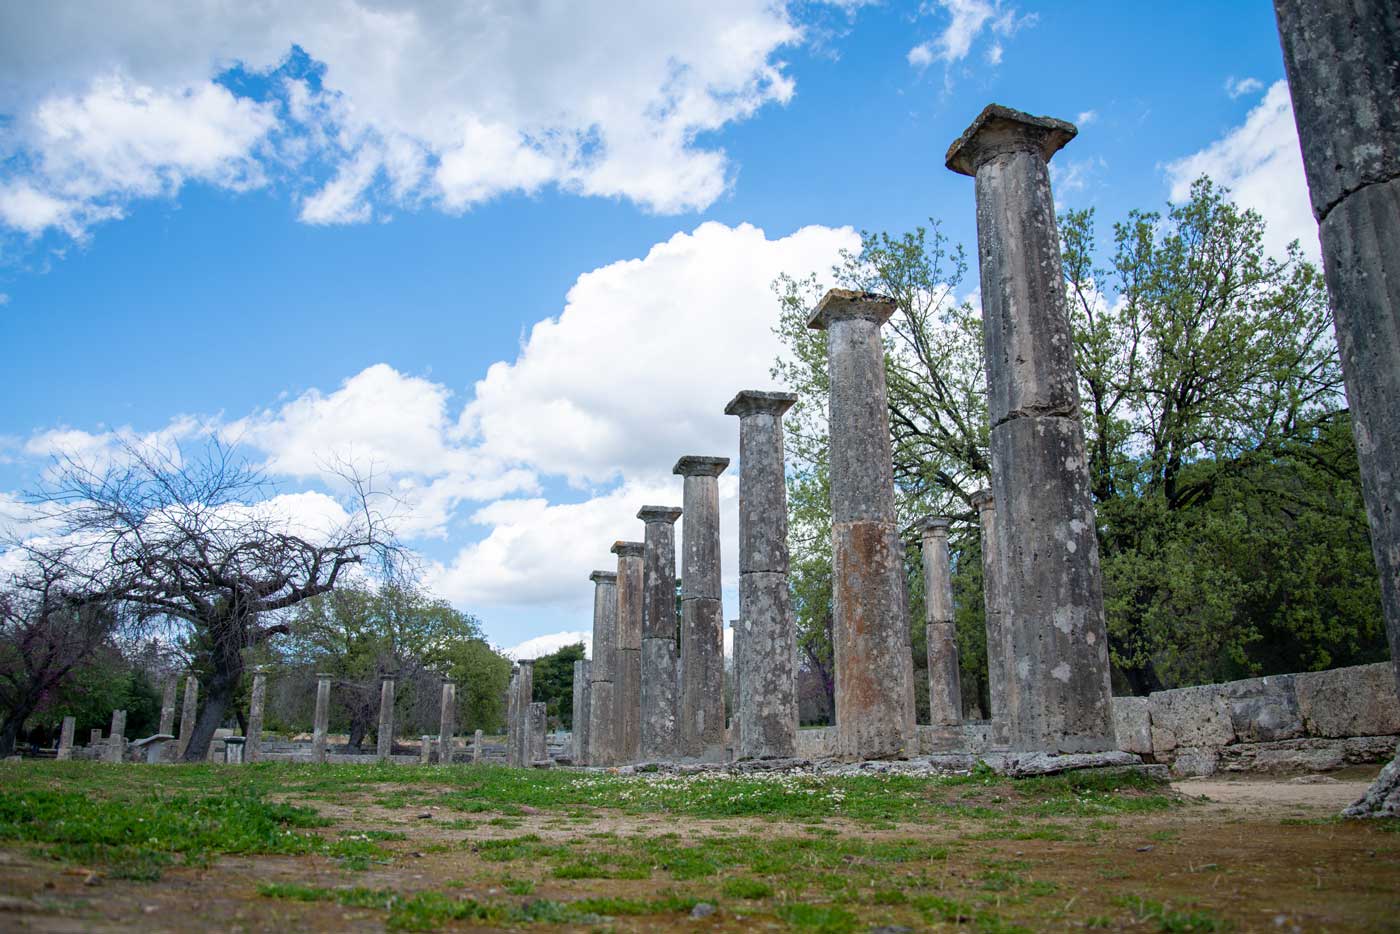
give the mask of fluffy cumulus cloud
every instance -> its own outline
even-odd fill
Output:
[[[628,198],[648,210],[670,213],[706,207],[724,192],[732,171],[723,151],[695,139],[794,94],[778,54],[803,36],[786,5],[765,0],[691,0],[641,5],[614,0],[524,5],[505,0],[453,5],[416,0],[387,5],[361,0],[321,0],[268,6],[196,0],[176,5],[150,2],[97,6],[60,1],[0,6],[0,125],[15,171],[0,189],[0,223],[32,235],[54,228],[78,237],[97,221],[120,216],[131,199],[171,193],[191,179],[236,190],[263,184],[270,174],[289,173],[307,223],[366,221],[391,206],[433,205],[455,212],[507,192],[532,192],[550,184],[578,194]]]
[[[939,0],[934,4],[925,5],[924,10],[948,17],[941,32],[909,49],[906,58],[911,65],[922,70],[937,62],[941,62],[950,67],[966,59],[978,43],[983,40],[983,56],[988,64],[996,65],[1001,62],[1004,52],[1003,41],[1034,20],[1033,15],[1020,15],[1015,8],[998,0]]]
[[[1171,199],[1181,201],[1188,197],[1191,183],[1203,174],[1208,176],[1231,189],[1237,202],[1261,213],[1267,224],[1265,247],[1273,255],[1282,256],[1289,241],[1298,240],[1305,254],[1320,263],[1320,250],[1316,223],[1312,215],[1287,83],[1281,79],[1271,86],[1260,103],[1250,110],[1244,122],[1201,150],[1166,165]]]

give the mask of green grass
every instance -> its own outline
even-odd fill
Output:
[[[1175,909],[1166,904],[1137,896],[1116,899],[1118,904],[1128,908],[1137,923],[1149,925],[1149,929],[1165,934],[1202,934],[1206,932],[1224,932],[1234,930],[1234,925],[1208,910],[1191,907]]]

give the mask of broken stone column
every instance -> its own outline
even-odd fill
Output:
[[[163,685],[161,710],[158,733],[165,734],[174,734],[177,687],[177,676],[171,675],[166,678]]]
[[[186,679],[180,723],[176,756],[177,761],[183,759],[186,750],[191,740],[195,723],[199,685],[196,676],[192,672],[187,675]]]
[[[377,759],[382,762],[388,760],[392,753],[394,729],[395,677],[393,673],[381,674],[381,694],[376,749]]]
[[[896,523],[892,462],[881,326],[895,311],[895,301],[882,295],[834,289],[825,294],[807,326],[827,331],[830,383],[830,474],[833,527],[833,640],[837,755],[852,759],[898,758],[915,753],[912,670],[903,546]]]
[[[942,727],[955,726],[962,721],[959,661],[954,615],[948,535],[949,520],[941,517],[924,517],[917,522],[921,535],[922,557],[925,590],[927,665],[928,669],[930,725]]]
[[[327,759],[328,735],[329,705],[332,675],[328,673],[318,673],[313,728],[312,757],[314,762],[325,763]]]
[[[517,742],[519,734],[517,725],[518,719],[518,706],[519,698],[518,691],[519,669],[518,665],[513,665],[511,671],[507,692],[507,710],[506,714],[507,732],[507,765],[512,767],[521,765],[519,758],[519,746]]]
[[[127,711],[123,709],[113,711],[105,757],[106,761],[113,763],[119,763],[123,761],[126,743],[125,734]]]
[[[677,724],[678,652],[675,599],[676,581],[674,524],[683,512],[678,507],[644,506],[636,515],[645,523],[643,569],[640,758],[644,760],[668,759],[676,754]]]
[[[617,657],[617,577],[615,572],[595,571],[589,577],[595,584],[592,653],[590,672],[589,734],[589,765],[608,766],[617,764],[614,682]]]
[[[256,667],[254,671],[251,689],[245,753],[246,762],[256,763],[261,757],[260,747],[263,728],[266,691],[266,673],[262,667]]]
[[[1395,679],[1400,690],[1400,65],[1400,12],[1392,0],[1353,0],[1343,3],[1314,0],[1274,0],[1285,64],[1314,216],[1318,219],[1324,266],[1356,444],[1373,553],[1380,576],[1382,605]],[[1364,798],[1346,811],[1351,816],[1400,815],[1400,759],[1398,755]]]
[[[75,717],[68,716],[63,718],[56,756],[57,760],[64,761],[71,759],[75,728]]]
[[[428,765],[430,762],[432,746],[432,737],[429,735],[421,735],[420,740],[420,746],[419,761],[420,765]]]
[[[98,728],[94,728],[90,730],[89,748],[96,750],[104,744],[102,731]]]
[[[1005,745],[1009,740],[1009,723],[1014,717],[1014,677],[1009,665],[1009,637],[1002,608],[1002,577],[998,562],[995,501],[989,490],[979,490],[971,496],[971,504],[978,510],[983,574],[984,607],[990,712],[994,742]]]
[[[245,751],[246,739],[242,737],[230,736],[225,739],[224,760],[226,764],[243,764],[245,760]]]
[[[515,708],[516,721],[511,725],[511,741],[517,765],[529,767],[529,706],[533,701],[533,675],[535,659],[519,659],[519,672],[516,687],[517,694]]]
[[[718,760],[725,756],[724,668],[718,477],[730,463],[726,457],[684,456],[676,464],[672,472],[684,478],[680,640],[677,753],[684,757]]]
[[[475,765],[482,761],[484,736],[482,729],[475,729],[473,739],[472,761]]]
[[[532,767],[541,763],[548,764],[550,760],[547,751],[546,733],[547,729],[547,704],[542,702],[532,702],[526,705],[526,767]]]
[[[643,575],[644,543],[616,541],[611,550],[617,557],[618,654],[614,683],[614,695],[617,706],[617,755],[621,763],[635,763],[641,756],[640,730],[641,726],[641,656],[644,594]]]
[[[788,580],[787,513],[782,416],[798,399],[794,393],[741,391],[726,406],[725,413],[740,418],[740,622],[734,629],[735,713],[735,758],[788,758],[796,755],[797,709],[794,664],[795,632]]]
[[[454,761],[455,747],[456,709],[456,681],[445,675],[442,680],[441,694],[439,747],[439,763],[448,766]]]
[[[1047,161],[1078,132],[1065,121],[1026,114],[993,104],[987,107],[947,152],[947,168],[975,178],[984,340],[987,365],[993,496],[1009,522],[998,524],[998,549],[1020,709],[1010,738],[1013,748],[1058,753],[1092,752],[1116,749],[1110,704],[1109,666],[1097,539],[1056,223]]]
[[[576,660],[573,665],[573,693],[571,749],[571,759],[575,765],[587,764],[588,759],[588,718],[590,695],[589,675],[590,663],[586,660]]]

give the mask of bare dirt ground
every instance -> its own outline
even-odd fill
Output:
[[[377,931],[416,928],[381,909],[266,896],[267,883],[286,883],[335,890],[357,887],[402,893],[437,892],[487,901],[573,900],[588,897],[646,899],[668,892],[699,897],[717,910],[699,919],[686,914],[608,917],[586,924],[435,922],[428,927],[449,930],[535,929],[737,931],[760,930],[867,931],[888,923],[909,930],[1004,931],[1086,929],[1145,931],[1400,931],[1400,837],[1393,825],[1335,820],[1335,814],[1365,789],[1371,770],[1328,777],[1183,781],[1173,786],[1186,803],[1171,810],[1120,814],[1104,818],[1048,817],[989,828],[989,821],[957,816],[929,826],[897,825],[885,828],[836,819],[809,824],[748,819],[705,820],[599,812],[585,818],[543,812],[500,818],[461,815],[424,805],[386,807],[369,794],[316,804],[319,811],[337,822],[326,834],[343,834],[349,826],[404,834],[385,845],[393,859],[353,873],[325,856],[221,857],[205,868],[172,867],[159,882],[123,881],[84,867],[51,862],[33,848],[11,844],[0,848],[0,930],[56,932],[99,931]],[[535,834],[541,845],[576,843],[587,835],[620,852],[674,833],[676,847],[725,840],[747,850],[822,833],[822,839],[898,843],[914,840],[946,845],[946,856],[891,866],[887,881],[872,883],[867,859],[853,858],[848,867],[864,881],[851,888],[817,870],[795,890],[803,901],[847,906],[833,915],[783,915],[784,890],[759,902],[726,896],[722,886],[731,872],[688,879],[562,878],[541,860],[485,861],[477,843]],[[975,897],[985,910],[976,915],[918,913],[895,897],[901,889],[944,892],[950,901]]]

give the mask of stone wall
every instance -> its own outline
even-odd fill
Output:
[[[1385,761],[1394,753],[1400,732],[1400,704],[1389,662],[1333,670],[1266,677],[1159,692],[1146,697],[1115,697],[1112,705],[1119,748],[1169,764],[1178,776],[1207,775],[1217,772],[1250,772],[1327,771],[1351,765]]]

